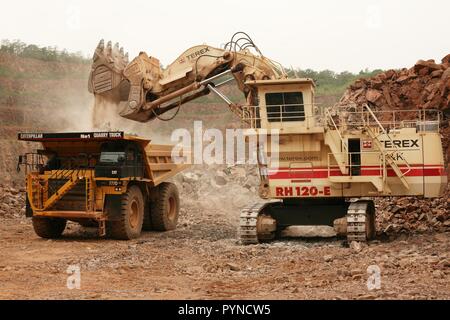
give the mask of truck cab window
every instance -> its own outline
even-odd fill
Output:
[[[107,152],[102,152],[100,156],[100,163],[117,163],[121,162],[125,160],[125,152],[111,152],[105,151]]]

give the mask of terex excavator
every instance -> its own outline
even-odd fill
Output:
[[[213,91],[228,104],[231,110],[240,116],[243,125],[253,133],[263,130],[279,129],[279,155],[277,164],[266,161],[271,149],[271,139],[267,139],[267,143],[258,145],[262,155],[259,159],[260,188],[259,194],[263,201],[250,205],[241,211],[239,236],[244,245],[272,239],[279,235],[292,235],[293,228],[311,225],[322,225],[338,235],[346,235],[348,241],[367,241],[375,236],[375,206],[372,197],[391,196],[410,196],[437,197],[442,195],[447,183],[439,126],[442,114],[434,110],[421,110],[375,111],[369,105],[340,108],[320,108],[314,102],[315,84],[311,78],[288,78],[281,65],[263,56],[251,39],[244,33],[236,33],[222,50],[206,45],[195,46],[187,50],[165,69],[161,69],[159,61],[142,53],[129,63],[121,48],[100,42],[94,55],[89,84],[89,90],[95,94],[96,108],[117,106],[122,117],[143,122],[159,118],[162,114],[198,97]],[[217,88],[226,81],[217,82],[231,73],[247,99],[245,105],[234,104]]]

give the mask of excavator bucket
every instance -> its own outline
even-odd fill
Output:
[[[94,126],[100,127],[103,115],[113,112],[118,114],[121,96],[127,95],[127,81],[124,79],[123,72],[128,62],[128,53],[124,54],[123,48],[119,48],[118,42],[113,47],[110,40],[105,47],[104,40],[101,40],[96,49],[93,56],[93,60],[89,77],[88,88],[89,92],[93,93],[95,97],[95,105],[93,118]]]
[[[118,114],[123,117],[138,121],[144,122],[149,120],[149,116],[139,113],[146,99],[146,90],[151,90],[153,86],[149,79],[159,80],[161,76],[161,72],[160,63],[158,59],[150,57],[143,51],[129,63],[128,53],[125,54],[123,48],[119,48],[119,44],[112,45],[110,40],[105,47],[104,40],[101,40],[94,52],[88,87],[90,92],[94,94],[95,98],[94,119],[94,126],[100,125],[105,115]]]
[[[113,48],[110,40],[105,47],[104,40],[101,40],[98,45],[95,51],[89,80],[89,91],[92,93],[102,94],[112,91],[118,87],[123,78],[123,71],[128,63],[128,52],[125,56],[123,48],[118,49],[120,44],[116,43]]]

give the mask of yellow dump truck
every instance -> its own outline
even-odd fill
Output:
[[[99,235],[120,239],[131,239],[139,237],[142,229],[163,231],[175,229],[177,223],[180,205],[177,187],[167,180],[188,166],[174,163],[171,159],[172,146],[151,144],[150,140],[117,132],[78,132],[76,133],[18,133],[18,139],[22,141],[33,141],[42,143],[42,149],[19,156],[18,169],[25,168],[26,178],[26,216],[31,217],[36,234],[44,238],[56,238],[62,235],[68,220],[77,222],[84,226],[98,226]]]

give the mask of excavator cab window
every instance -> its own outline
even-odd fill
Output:
[[[305,119],[304,105],[303,100],[303,96],[302,92],[282,92],[278,93],[266,93],[265,95],[267,115],[268,122],[276,122],[299,121],[304,121]]]

